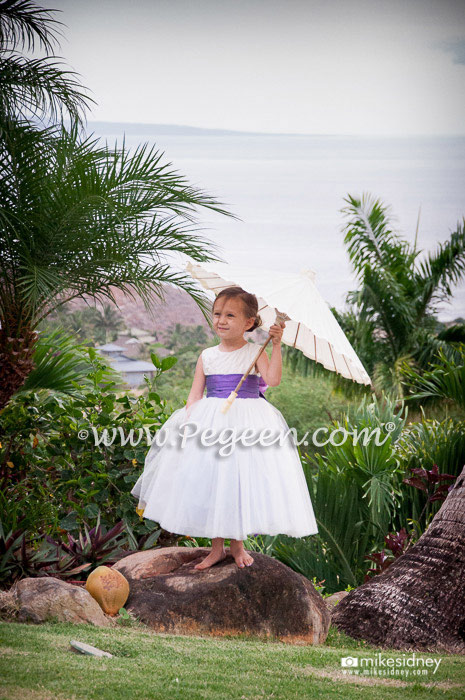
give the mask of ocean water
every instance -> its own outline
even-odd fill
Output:
[[[201,232],[220,246],[220,255],[228,262],[292,271],[308,268],[315,270],[318,288],[328,303],[343,309],[346,292],[357,287],[344,244],[342,228],[347,220],[341,210],[346,204],[343,198],[369,193],[389,208],[392,229],[413,243],[419,216],[417,247],[423,251],[419,259],[445,241],[465,216],[465,137],[393,137],[319,136],[187,133],[145,127],[138,132],[137,125],[131,125],[125,130],[127,146],[134,147],[147,141],[164,152],[163,162],[170,163],[194,185],[214,196],[241,221],[200,209]],[[450,303],[441,305],[439,316],[444,322],[465,315],[465,281],[454,287],[454,297]],[[90,124],[89,129],[112,144],[117,139],[121,144],[123,125]]]

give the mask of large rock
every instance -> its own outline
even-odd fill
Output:
[[[12,618],[19,622],[26,622],[41,623],[53,619],[63,622],[86,623],[105,627],[114,625],[112,621],[102,610],[98,604],[85,588],[73,585],[53,577],[40,577],[36,578],[25,578],[16,582],[8,592],[4,594],[1,606],[5,612],[9,606],[13,613]]]
[[[118,561],[113,567],[125,576],[130,585],[130,594],[125,607],[157,632],[181,634],[236,635],[257,635],[295,644],[323,644],[327,636],[331,615],[322,598],[308,579],[271,557],[255,552],[249,552],[254,559],[252,566],[239,569],[231,554],[207,570],[197,570],[193,567],[211,551],[205,548],[170,547],[134,553]]]

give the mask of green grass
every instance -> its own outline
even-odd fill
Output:
[[[384,658],[403,658],[399,651],[379,650],[363,642],[356,641],[332,628],[324,646],[292,646],[280,642],[241,637],[178,636],[153,633],[136,622],[123,620],[121,626],[110,629],[64,623],[49,623],[40,625],[0,622],[0,699],[59,700],[120,700],[189,699],[236,700],[270,698],[282,700],[307,698],[352,700],[430,698],[457,700],[465,697],[465,657],[441,654],[415,654],[416,658],[434,657],[442,660],[435,675],[430,670],[427,678],[361,678],[342,676],[341,656],[375,656],[381,651]],[[86,656],[71,652],[69,644],[71,639],[91,644],[114,655],[111,659]]]

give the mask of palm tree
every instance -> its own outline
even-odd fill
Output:
[[[108,335],[110,332],[121,331],[125,326],[122,316],[116,311],[112,305],[108,304],[103,304],[103,310],[96,309],[96,315],[95,320],[98,328],[102,329],[104,336],[104,343],[108,342]]]
[[[378,575],[349,593],[336,607],[332,620],[336,627],[356,639],[363,639],[376,646],[400,649],[439,651],[461,654],[465,653],[465,600],[463,594],[465,571],[465,466],[448,496],[426,531],[415,544],[389,566],[385,572]]]
[[[80,342],[86,342],[91,345],[95,343],[106,343],[105,334],[98,324],[98,312],[95,306],[87,306],[82,309],[77,309],[70,312],[64,304],[54,312],[46,317],[41,323],[38,332],[45,335],[53,331],[60,329],[71,334]]]
[[[74,298],[108,299],[117,305],[111,289],[120,289],[132,297],[137,292],[150,312],[154,297],[163,298],[163,283],[169,283],[184,289],[198,304],[207,319],[210,302],[188,275],[174,271],[166,261],[170,253],[181,254],[198,261],[217,260],[216,245],[199,235],[196,223],[197,207],[203,207],[232,217],[216,200],[201,190],[192,188],[181,175],[162,162],[163,153],[144,145],[130,153],[124,145],[110,149],[79,133],[82,113],[88,101],[71,72],[63,70],[49,55],[56,39],[57,22],[51,16],[52,10],[43,10],[30,0],[6,0],[0,4],[0,241],[0,362],[3,374],[0,389],[0,409],[25,381],[34,366],[33,353],[37,338],[36,328],[50,314]],[[38,45],[47,52],[46,59],[33,60],[20,56],[17,47],[33,49]],[[61,123],[39,128],[30,119],[48,121],[66,114],[72,119],[69,131]]]
[[[445,243],[439,244],[436,251],[428,253],[422,261],[417,260],[421,252],[416,242],[412,245],[392,230],[388,209],[381,202],[366,194],[361,200],[350,195],[344,200],[348,205],[341,211],[349,218],[344,227],[346,244],[351,262],[361,287],[346,296],[351,310],[349,316],[340,313],[339,320],[344,329],[347,317],[350,341],[355,337],[355,345],[377,388],[402,396],[402,368],[405,364],[425,368],[440,348],[450,358],[458,341],[465,340],[465,327],[439,332],[437,318],[438,304],[452,297],[452,287],[465,276],[465,248],[464,219]],[[356,337],[364,339],[362,347],[357,347]],[[367,331],[371,339],[367,344]]]
[[[54,10],[43,9],[31,0],[3,0],[0,4],[0,112],[4,120],[19,118],[24,119],[37,118],[45,121],[61,119],[65,116],[82,123],[85,108],[94,102],[80,85],[76,78],[77,74],[64,68],[61,61],[57,61],[53,55],[54,48],[58,45],[58,38],[62,24],[53,17]],[[31,51],[42,49],[47,56],[41,58],[31,58],[22,55],[18,49]]]
[[[455,484],[429,526],[416,543],[390,565],[386,571],[354,590],[337,606],[333,620],[337,627],[353,637],[364,639],[377,646],[429,650],[437,649],[455,653],[465,653],[465,604],[463,594],[463,582],[465,574],[465,495],[464,436],[463,421],[438,423],[425,421],[410,427],[403,437],[401,449],[406,457],[410,451],[411,464],[425,468],[429,459],[440,465],[440,471],[454,471],[456,464],[460,464]],[[448,399],[464,409],[465,363],[465,346],[461,345],[451,361],[439,350],[439,361],[423,374],[404,366],[402,371],[417,392],[412,397],[424,399]]]
[[[26,378],[33,366],[32,355],[36,339],[35,328],[50,313],[73,298],[89,296],[99,300],[108,299],[117,305],[111,288],[121,289],[131,297],[137,292],[150,313],[153,296],[163,299],[163,283],[170,283],[186,291],[197,303],[207,319],[210,303],[189,275],[172,270],[164,257],[174,252],[199,261],[215,260],[217,245],[197,234],[196,207],[202,207],[231,216],[217,201],[202,191],[190,187],[186,180],[162,161],[163,154],[143,144],[131,154],[124,146],[110,150],[91,138],[79,137],[76,123],[68,132],[62,125],[39,130],[26,123],[8,121],[0,125],[0,361],[3,365],[3,381],[0,390],[0,407],[4,405]]]

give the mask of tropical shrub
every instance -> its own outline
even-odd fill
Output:
[[[449,419],[441,421],[429,419],[409,424],[403,431],[396,447],[397,453],[404,467],[406,477],[410,476],[410,472],[416,469],[431,470],[436,464],[440,474],[448,473],[457,477],[462,470],[465,463],[465,423]],[[405,524],[407,518],[419,520],[426,502],[426,495],[417,489],[409,488],[404,494],[394,523],[398,526]],[[426,520],[430,516],[430,512],[426,512],[421,519],[422,529],[426,528]],[[440,506],[433,502],[429,508],[433,517]]]
[[[275,556],[310,579],[324,580],[327,591],[334,592],[344,589],[348,585],[356,586],[363,582],[367,566],[365,558],[368,553],[378,549],[388,531],[401,497],[400,490],[403,472],[395,447],[406,421],[406,417],[401,417],[403,407],[396,412],[394,402],[387,398],[381,403],[374,395],[370,404],[364,398],[360,405],[348,411],[342,422],[333,421],[328,429],[345,430],[349,437],[340,445],[328,444],[322,453],[303,455],[302,462],[308,484],[319,532],[315,535],[299,539],[281,537],[274,544]]]
[[[135,510],[138,501],[129,493],[139,475],[149,448],[144,431],[152,438],[172,412],[156,390],[156,379],[177,361],[172,356],[161,361],[153,354],[153,360],[157,367],[157,374],[153,380],[146,379],[148,393],[137,398],[128,393],[117,396],[114,390],[113,374],[93,348],[86,348],[92,371],[87,375],[91,386],[83,386],[76,395],[69,395],[41,390],[19,393],[0,414],[0,467],[3,531],[15,531],[19,525],[32,536],[72,533],[77,535],[84,526],[91,528],[98,521],[109,530],[121,521],[133,535],[133,547],[138,537],[154,531],[149,520],[141,521]]]

